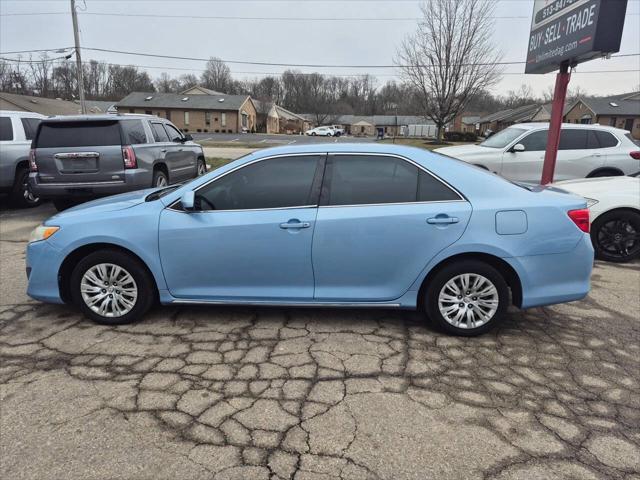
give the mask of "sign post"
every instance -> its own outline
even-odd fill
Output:
[[[565,99],[570,76],[569,69],[583,62],[600,57],[606,57],[619,50],[626,11],[627,0],[535,0],[525,74],[542,74],[559,70],[556,81],[549,132],[541,183],[546,184],[553,181],[557,152],[559,144]]]

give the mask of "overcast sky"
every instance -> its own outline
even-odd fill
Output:
[[[415,20],[362,20],[363,17],[376,19],[417,18],[420,12],[418,0],[309,0],[287,1],[261,0],[126,0],[77,0],[81,9],[86,2],[86,12],[80,12],[81,46],[200,58],[214,56],[229,60],[305,64],[370,65],[391,65],[398,45],[405,35],[415,30]],[[65,47],[74,45],[68,0],[0,0],[0,52]],[[571,81],[571,87],[579,86],[591,94],[611,94],[629,91],[640,85],[640,56],[592,61],[579,66]],[[494,44],[503,51],[505,61],[521,61],[525,60],[533,0],[497,0],[496,17],[521,17],[495,19]],[[205,62],[140,57],[118,54],[84,51],[83,60],[93,59],[122,64],[144,66],[153,78],[157,77],[164,69],[170,74],[199,73]],[[527,83],[539,94],[553,85],[554,75],[523,75],[524,65],[512,65],[505,68],[505,75],[493,92],[501,94]],[[640,0],[629,0],[620,54],[640,53]],[[345,68],[298,68],[303,72],[317,71],[334,74],[371,74],[377,76],[379,85],[397,76],[397,69]],[[257,72],[281,73],[285,67],[228,64],[236,78],[261,77]],[[275,17],[296,17],[310,20],[250,20],[212,19],[205,16]],[[157,18],[134,15],[189,15],[196,18]],[[11,13],[61,12],[57,15],[15,16]],[[579,73],[589,71],[637,70],[625,73]],[[356,18],[361,20],[327,21],[319,18]],[[109,13],[117,16],[94,16],[89,13]]]

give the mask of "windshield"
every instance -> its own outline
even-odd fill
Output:
[[[517,128],[508,128],[501,131],[490,137],[486,140],[480,144],[480,146],[492,148],[504,148],[521,135],[527,130]]]

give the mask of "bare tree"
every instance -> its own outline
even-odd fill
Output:
[[[206,88],[227,94],[232,94],[234,89],[234,82],[229,68],[221,59],[212,57],[207,63],[204,71],[202,74],[202,85]]]
[[[431,0],[421,6],[422,16],[416,32],[405,39],[398,50],[396,62],[401,69],[404,79],[415,88],[425,116],[433,120],[438,129],[438,142],[442,139],[443,127],[463,111],[469,99],[481,90],[489,87],[496,83],[501,73],[498,63],[503,55],[492,45],[491,36],[493,26],[492,17],[495,2],[483,0]]]

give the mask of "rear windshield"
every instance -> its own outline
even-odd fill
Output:
[[[41,148],[78,147],[96,146],[117,145],[121,145],[120,129],[117,121],[105,121],[100,122],[42,122],[40,130],[36,142],[36,147]]]

